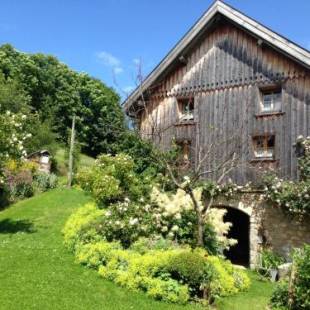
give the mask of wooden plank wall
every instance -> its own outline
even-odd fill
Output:
[[[141,135],[147,137],[151,135],[151,123],[155,120],[162,133],[161,138],[157,141],[163,149],[169,149],[172,138],[192,140],[192,146],[196,145],[196,137],[201,149],[207,148],[215,141],[220,141],[206,164],[206,169],[214,166],[218,160],[226,158],[234,148],[242,160],[242,165],[233,173],[232,178],[239,183],[250,181],[256,177],[252,170],[253,165],[248,162],[253,158],[252,141],[252,136],[270,133],[276,134],[276,154],[277,166],[282,176],[288,178],[296,178],[297,174],[295,151],[293,145],[298,135],[310,136],[310,72],[293,61],[265,45],[259,46],[256,39],[231,24],[223,23],[214,30],[203,37],[187,56],[188,61],[186,65],[177,68],[152,88],[152,92],[148,104],[148,112],[141,115]],[[282,85],[282,108],[283,114],[269,117],[256,117],[260,101],[260,86],[265,85],[270,85],[275,83]],[[178,116],[177,98],[183,96],[193,96],[195,100],[195,117],[196,125],[174,126]]]

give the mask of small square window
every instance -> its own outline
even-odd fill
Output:
[[[282,106],[282,93],[281,89],[276,89],[274,90],[263,90],[262,92],[261,99],[262,97],[261,106],[261,111],[262,113],[266,113],[281,112]]]
[[[263,136],[259,136],[253,137],[253,142],[254,152],[255,158],[262,159],[274,159],[275,147],[275,136],[273,135],[265,135]]]
[[[192,121],[194,120],[194,98],[190,97],[192,98],[179,99],[178,101],[179,113],[179,119],[181,122]]]

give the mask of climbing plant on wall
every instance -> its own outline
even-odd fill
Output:
[[[269,201],[282,207],[286,211],[297,216],[302,217],[310,214],[310,137],[305,137],[300,136],[297,138],[296,149],[299,156],[298,162],[298,166],[300,177],[300,181],[296,182],[290,181],[285,181],[275,176],[269,176],[265,178],[265,185],[266,197]]]

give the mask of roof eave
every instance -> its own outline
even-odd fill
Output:
[[[140,86],[135,89],[129,97],[125,100],[124,105],[125,112],[128,114],[130,108],[135,101],[138,100],[142,93],[152,85],[158,78],[173,62],[210,21],[218,13],[219,13],[254,35],[260,38],[278,50],[296,61],[308,69],[310,69],[310,52],[300,47],[289,40],[267,28],[258,22],[226,4],[221,1],[217,0],[198,21],[185,35],[167,55],[147,77]]]

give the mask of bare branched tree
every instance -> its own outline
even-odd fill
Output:
[[[219,185],[226,181],[234,169],[240,168],[243,163],[241,159],[242,153],[243,135],[245,127],[245,123],[240,124],[239,128],[232,133],[227,137],[222,136],[223,128],[209,128],[210,143],[206,144],[199,143],[201,135],[199,122],[195,122],[195,144],[190,146],[192,152],[195,156],[194,162],[187,169],[183,169],[179,161],[170,161],[163,156],[159,156],[155,159],[165,166],[168,175],[176,187],[183,190],[188,194],[192,201],[196,215],[197,223],[197,246],[203,247],[204,243],[205,224],[207,220],[208,211],[214,204],[215,191],[210,193],[202,208],[194,193],[195,188],[204,180],[210,180]],[[139,92],[139,101],[137,107],[136,114],[142,113],[147,124],[144,128],[140,128],[139,133],[142,138],[146,138],[160,146],[162,140],[165,134],[174,124],[164,127],[160,125],[158,110],[154,109],[154,105],[146,100],[146,94],[143,89],[143,79],[141,66],[141,62],[138,68],[137,81],[138,83],[137,88]],[[223,106],[218,124],[225,124],[225,113],[228,107],[228,103],[222,102]],[[228,150],[225,154],[220,154],[223,146]],[[247,103],[245,114],[249,108]],[[186,176],[186,182],[183,181]]]

